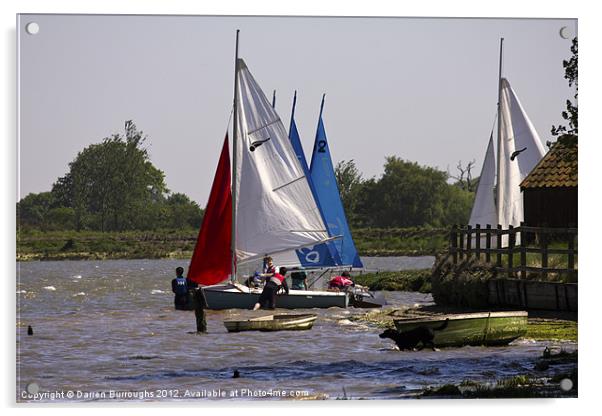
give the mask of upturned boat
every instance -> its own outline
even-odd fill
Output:
[[[228,320],[223,322],[228,332],[253,331],[271,331],[294,330],[308,330],[312,328],[317,316],[316,314],[282,314],[278,315],[271,315],[254,318],[246,320]]]
[[[430,317],[393,320],[397,331],[404,332],[422,326],[433,328],[439,327],[448,319],[448,326],[442,330],[435,330],[434,343],[436,347],[457,347],[466,345],[479,346],[492,346],[505,345],[526,334],[527,328],[528,311],[510,311],[508,312],[485,312],[461,314],[441,315]]]

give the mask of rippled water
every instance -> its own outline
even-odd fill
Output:
[[[170,286],[173,270],[183,262],[168,260],[129,260],[125,261],[78,261],[22,263],[18,265],[17,396],[18,401],[51,401],[52,397],[62,401],[112,400],[111,392],[135,392],[119,398],[131,400],[168,400],[187,399],[187,394],[205,397],[214,394],[238,394],[237,399],[250,399],[255,395],[279,394],[282,390],[300,395],[363,398],[398,398],[429,385],[461,382],[466,379],[489,381],[502,377],[535,372],[532,365],[547,343],[519,341],[510,346],[497,348],[469,347],[417,352],[401,352],[393,349],[392,341],[378,338],[379,329],[350,321],[348,317],[366,310],[332,308],[327,310],[311,310],[320,315],[311,331],[262,333],[258,332],[227,333],[222,322],[226,319],[250,317],[268,313],[242,310],[207,311],[208,335],[189,334],[195,327],[194,312],[173,310]],[[405,292],[388,292],[384,294],[389,304],[402,305],[433,302],[429,295]],[[54,392],[55,396],[28,396],[23,392]],[[27,325],[33,326],[34,336],[27,336]],[[232,379],[234,369],[239,370],[240,378]],[[576,348],[575,344],[563,344],[564,349]]]

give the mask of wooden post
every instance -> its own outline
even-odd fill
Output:
[[[544,229],[542,229],[540,235],[541,260],[542,266],[542,271],[541,275],[542,279],[547,280],[548,273],[547,273],[548,263],[548,236]]]
[[[520,278],[522,279],[526,279],[526,243],[526,234],[523,230],[524,224],[524,222],[521,222],[520,229],[520,268],[521,266],[520,274]]]
[[[460,228],[459,231],[459,255],[460,261],[462,261],[464,257],[464,232],[463,228]]]
[[[513,254],[515,243],[515,233],[513,225],[509,225],[508,247],[507,251],[508,255],[508,278],[512,278],[513,260]]]
[[[457,239],[458,235],[457,231],[458,227],[457,225],[453,225],[452,228],[450,235],[450,246],[452,254],[454,264],[457,264],[458,258],[458,252],[457,248],[458,244]]]
[[[471,249],[472,247],[472,228],[469,224],[467,227],[466,225],[466,257],[471,259],[472,255]]]
[[[501,251],[502,245],[502,237],[501,230],[502,232],[502,227],[499,223],[497,226],[497,236],[496,234],[497,239],[496,244],[497,242],[497,257],[496,266],[498,267],[502,267],[502,255]]]
[[[575,235],[572,233],[568,233],[568,262],[567,266],[570,271],[570,275],[574,273],[575,265],[575,255],[574,251],[575,247],[574,241],[575,243]]]
[[[475,237],[475,244],[476,256],[479,262],[481,261],[480,239],[481,237],[480,231],[481,227],[480,224],[476,224]]]
[[[491,259],[491,252],[490,254],[491,246],[491,224],[487,224],[486,227],[486,255],[485,253],[487,263],[490,263]]]

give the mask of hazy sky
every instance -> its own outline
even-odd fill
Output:
[[[64,175],[77,152],[113,133],[123,132],[124,120],[131,119],[149,136],[146,143],[153,164],[166,173],[166,183],[171,192],[184,192],[203,207],[206,202],[232,105],[235,29],[241,29],[240,54],[268,97],[277,89],[277,110],[288,129],[293,90],[298,90],[296,120],[307,156],[313,145],[321,94],[327,93],[324,119],[334,161],[354,159],[365,178],[380,175],[387,154],[454,172],[458,161],[477,161],[475,175],[479,173],[496,110],[498,73],[499,37],[504,37],[504,76],[508,78],[545,144],[552,124],[563,123],[560,114],[572,92],[563,76],[562,60],[570,57],[570,39],[563,39],[558,32],[565,25],[571,39],[577,32],[577,20],[539,19],[345,18],[150,16],[22,15],[19,24],[20,52],[20,196],[49,190],[58,177]],[[38,22],[40,29],[37,35],[28,35],[24,28],[28,22]]]

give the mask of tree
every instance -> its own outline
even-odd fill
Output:
[[[22,199],[17,204],[17,224],[20,226],[28,226],[38,228],[44,231],[47,229],[47,215],[52,208],[55,202],[51,192],[36,193],[38,194],[31,193]]]
[[[570,99],[567,99],[566,104],[566,111],[561,112],[564,120],[568,121],[568,129],[565,125],[552,126],[551,132],[553,136],[569,135],[578,136],[578,107],[577,103],[578,95],[578,41],[576,36],[572,42],[571,50],[572,54],[571,58],[568,61],[563,59],[563,66],[565,69],[565,77],[568,81],[570,86],[575,85],[575,96],[574,94],[575,103],[573,104]]]
[[[335,168],[335,174],[341,199],[347,218],[350,224],[355,224],[357,221],[357,206],[362,187],[362,176],[355,164],[354,160],[350,160],[348,161],[342,161],[337,164]]]
[[[77,230],[86,227],[103,231],[108,230],[145,229],[154,227],[160,214],[160,205],[164,200],[167,189],[164,183],[164,173],[153,166],[149,159],[148,152],[142,146],[146,138],[130,120],[125,123],[125,137],[117,134],[104,139],[102,143],[89,146],[82,150],[70,164],[70,171],[53,185],[53,191],[64,206],[73,208]]]
[[[200,228],[203,216],[203,211],[196,202],[190,200],[185,194],[179,193],[174,193],[167,198],[167,205],[168,211],[166,227],[179,229],[192,227],[196,229]]]
[[[473,160],[464,167],[461,161],[458,162],[457,168],[459,172],[459,176],[453,176],[448,173],[449,177],[456,180],[455,184],[462,189],[470,192],[474,192],[476,188],[476,182],[472,176],[472,170],[476,161]]]
[[[414,162],[405,161],[395,156],[386,158],[383,175],[379,179],[373,178],[362,182],[358,194],[353,217],[356,218],[355,226],[372,227],[404,227],[427,226],[439,227],[467,221],[469,216],[474,194],[459,187],[448,183],[449,175],[445,172],[429,167],[421,166]]]

